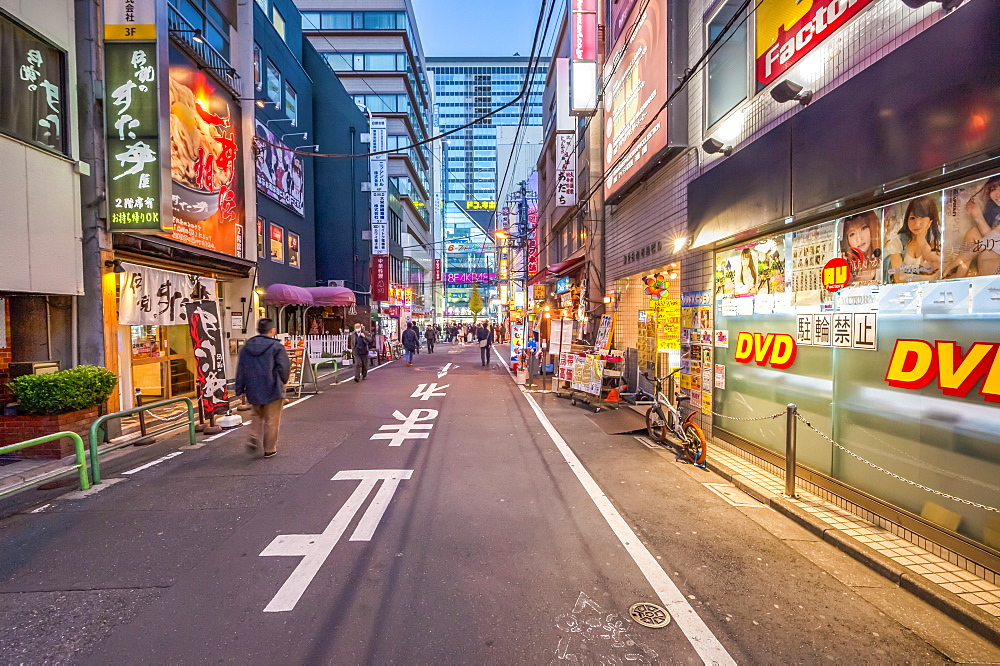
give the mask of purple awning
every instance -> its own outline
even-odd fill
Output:
[[[356,298],[354,293],[351,289],[344,287],[311,287],[306,290],[311,294],[313,304],[317,306],[346,306],[356,303]]]
[[[266,287],[261,300],[266,304],[278,306],[295,305],[313,305],[313,299],[309,291],[305,288],[279,283]]]

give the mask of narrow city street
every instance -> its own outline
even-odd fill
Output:
[[[488,368],[481,367],[478,347],[441,344],[434,354],[421,353],[410,368],[402,360],[374,368],[364,382],[346,381],[285,408],[278,455],[270,460],[249,455],[241,428],[191,450],[177,437],[142,452],[111,464],[101,491],[15,506],[0,523],[0,640],[3,663],[278,663],[329,664],[588,663],[946,663],[979,639],[747,495],[745,503],[728,502],[705,486],[723,479],[676,460],[669,449],[653,450],[631,435],[606,436],[578,407],[547,394],[523,394],[496,355]],[[629,607],[642,601],[666,606],[671,620],[664,628],[646,628],[629,619]],[[916,633],[899,622],[901,614],[934,629]],[[898,609],[895,619],[879,610],[876,597]]]

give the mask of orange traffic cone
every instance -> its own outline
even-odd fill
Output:
[[[604,402],[615,403],[620,402],[619,392],[619,388],[612,388],[609,392]]]

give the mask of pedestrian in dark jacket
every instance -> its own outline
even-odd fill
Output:
[[[438,336],[437,331],[434,327],[429,325],[424,332],[424,336],[426,340],[427,347],[428,353],[433,353],[435,344]]]
[[[491,348],[494,341],[493,331],[484,324],[480,324],[476,335],[481,351],[481,358],[482,366],[488,366],[491,360]]]
[[[413,323],[408,322],[401,339],[405,352],[407,362],[407,366],[412,366],[413,356],[417,351],[419,340],[418,334]]]
[[[363,329],[362,324],[360,322],[355,323],[354,330],[348,337],[348,343],[349,347],[352,351],[355,368],[354,382],[358,382],[362,379],[366,379],[369,359],[369,351],[375,348],[375,344],[371,336]]]
[[[282,408],[285,396],[285,386],[290,376],[290,359],[282,344],[273,338],[276,330],[273,320],[261,319],[257,326],[258,334],[248,340],[240,351],[235,382],[236,395],[244,395],[253,408],[256,422],[250,436],[249,448],[255,452],[263,445],[264,458],[275,456]]]

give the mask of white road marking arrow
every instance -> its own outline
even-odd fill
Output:
[[[356,470],[338,472],[331,480],[357,480],[362,481],[321,534],[287,534],[277,536],[259,556],[298,556],[303,558],[264,610],[264,612],[284,612],[293,610],[304,593],[379,480],[383,483],[363,515],[350,539],[352,541],[370,541],[401,480],[411,478],[413,470]]]

